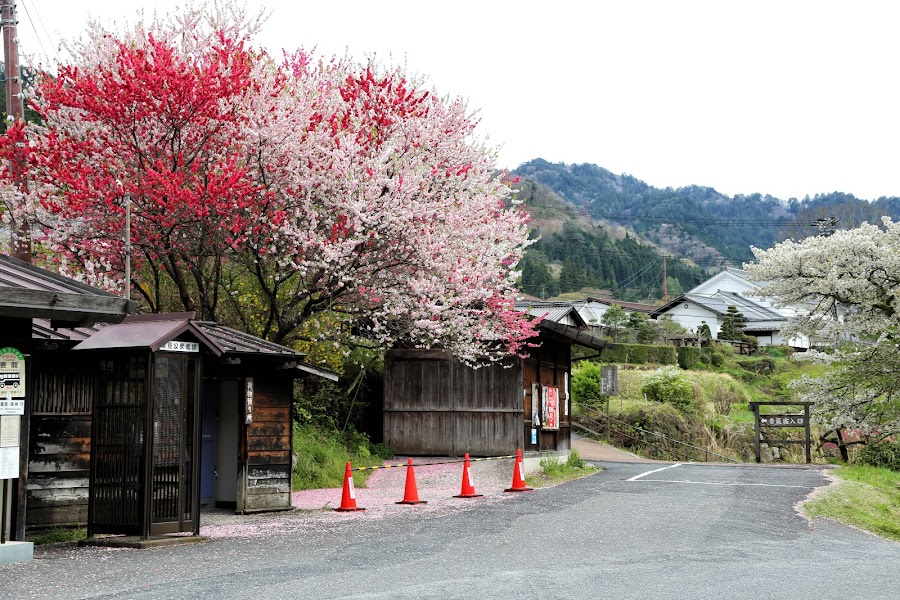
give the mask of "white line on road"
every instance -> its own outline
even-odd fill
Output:
[[[646,476],[647,475],[668,469],[680,466],[683,464],[681,463],[678,463],[671,465],[657,469],[648,471],[635,476],[625,481],[635,481]]]
[[[792,488],[809,489],[816,486],[809,486],[779,484],[755,483],[729,482],[712,482],[702,481],[680,480],[658,480],[652,479],[643,481],[648,482],[677,483],[708,485],[735,486],[754,486],[771,487]],[[634,481],[638,478],[636,477],[625,481]],[[643,474],[637,477],[642,477],[654,471]]]

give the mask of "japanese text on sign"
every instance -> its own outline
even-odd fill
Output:
[[[15,348],[9,347],[0,348],[0,397],[8,398],[24,398],[26,395],[25,358],[23,354]],[[0,412],[0,414],[23,414],[18,412],[14,413],[4,413]]]
[[[252,421],[253,405],[253,399],[254,387],[252,378],[246,378],[246,385],[245,394],[246,404],[245,423],[249,425]]]
[[[199,343],[195,342],[175,341],[170,341],[163,344],[160,348],[161,351],[183,352],[190,352],[194,353],[199,352]]]
[[[0,396],[0,415],[8,415],[12,416],[19,415],[24,415],[24,400],[13,399],[5,396]],[[1,395],[4,392],[0,392]]]
[[[805,427],[807,423],[805,417],[802,415],[772,415],[764,416],[760,415],[760,425],[763,426],[790,427]]]

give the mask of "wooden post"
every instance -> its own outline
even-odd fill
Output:
[[[750,407],[754,414],[755,445],[755,453],[756,463],[761,463],[761,454],[760,441],[761,437],[760,433],[759,412],[759,404],[751,402]]]
[[[805,403],[804,408],[805,429],[806,453],[806,463],[811,465],[811,438],[810,415],[810,405]]]
[[[23,414],[20,419],[20,472],[17,487],[17,495],[15,507],[16,518],[14,540],[25,541],[26,512],[29,448],[29,441],[31,406],[31,402],[33,395],[32,355],[24,354],[26,383],[25,387],[24,408]]]
[[[6,111],[9,119],[7,124],[24,120],[24,105],[18,53],[17,23],[14,0],[0,0],[0,18],[2,22],[4,46],[4,57],[6,89]],[[32,263],[31,234],[29,225],[25,219],[15,215],[10,227],[10,240],[11,252],[14,257],[28,263]],[[24,176],[24,157],[20,148],[10,159],[10,179],[17,183],[22,192],[28,192]]]

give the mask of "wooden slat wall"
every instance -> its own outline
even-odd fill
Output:
[[[452,380],[451,397],[455,399],[454,450],[456,455],[468,453],[474,456],[484,456],[513,454],[521,446],[522,392],[522,360],[513,360],[507,369],[500,365],[493,365],[474,370],[458,362],[452,362]]]
[[[485,456],[512,453],[521,443],[521,361],[515,360],[508,369],[498,365],[473,369],[451,360],[448,354],[438,351],[414,350],[395,350],[387,353],[385,366],[384,443],[399,454],[416,455],[442,455],[457,456],[467,452],[474,456]]]
[[[29,455],[29,474],[27,486],[27,527],[33,527],[84,524],[87,520],[90,466],[91,415],[64,416],[32,415]]]
[[[90,414],[96,379],[94,374],[77,371],[57,372],[42,369],[36,372],[33,379],[33,395],[32,414],[67,414],[71,413]]]
[[[247,490],[244,499],[243,511],[252,511],[290,508],[291,504],[291,386],[289,382],[266,381],[256,377],[253,402],[253,421],[247,427]]]
[[[450,410],[450,360],[446,353],[435,351],[395,350],[387,353],[385,358],[384,401],[384,444],[399,454],[424,455],[445,455],[451,453],[452,429]]]

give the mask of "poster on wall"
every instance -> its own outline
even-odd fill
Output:
[[[0,447],[0,479],[14,479],[19,478],[19,447]]]
[[[559,388],[549,386],[544,388],[544,404],[543,409],[544,417],[543,430],[559,430]]]
[[[541,408],[542,404],[541,395],[541,388],[538,383],[533,383],[532,386],[531,399],[531,403],[532,425],[538,428],[541,424]]]

